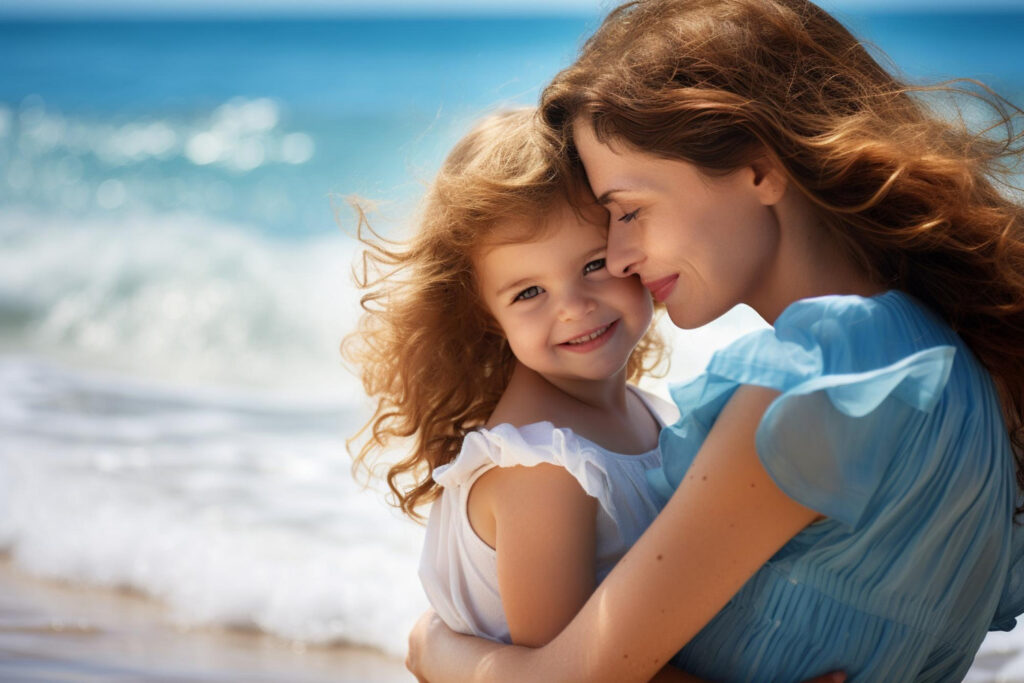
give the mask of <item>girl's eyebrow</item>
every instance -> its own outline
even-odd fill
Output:
[[[534,276],[523,278],[508,284],[500,288],[496,293],[496,297],[503,297],[506,292],[525,286],[526,284],[537,280],[538,278]]]
[[[540,276],[532,275],[517,280],[499,288],[495,293],[496,297],[501,297],[509,291],[519,288],[542,279]],[[583,255],[581,260],[585,263],[593,258],[593,256],[603,251],[608,247],[603,242],[602,244],[590,250]]]

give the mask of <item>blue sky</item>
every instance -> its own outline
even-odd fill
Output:
[[[409,13],[422,14],[469,13],[477,14],[502,13],[598,14],[618,3],[606,0],[0,0],[0,15],[83,15],[126,14],[134,15],[159,14],[238,14],[245,15],[276,14]],[[848,12],[863,9],[926,9],[991,8],[1024,9],[1023,0],[882,0],[819,0],[824,7]]]

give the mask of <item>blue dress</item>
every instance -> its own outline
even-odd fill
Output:
[[[675,664],[703,678],[725,681],[798,681],[835,669],[845,670],[853,681],[960,681],[989,629],[1009,630],[1024,606],[1024,530],[1011,520],[1017,497],[1012,452],[992,380],[961,339],[939,318],[907,294],[893,290],[874,297],[830,296],[799,301],[789,306],[770,329],[749,334],[716,354],[700,377],[671,391],[683,417],[661,433],[662,467],[648,472],[653,486],[667,500],[684,475],[723,406],[740,384],[767,386],[782,392],[767,410],[756,432],[757,454],[770,476],[788,496],[826,516],[790,540],[676,657]]]

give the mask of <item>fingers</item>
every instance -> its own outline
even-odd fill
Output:
[[[422,654],[425,650],[428,631],[433,620],[438,618],[435,611],[429,608],[419,618],[410,632],[408,642],[408,651],[405,663],[406,668],[413,674],[420,683],[428,683],[422,672]]]

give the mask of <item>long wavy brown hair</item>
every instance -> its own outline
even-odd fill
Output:
[[[685,160],[712,174],[728,173],[767,153],[781,164],[793,185],[813,203],[821,221],[878,285],[907,291],[939,313],[964,340],[990,372],[998,389],[1018,463],[1017,484],[1024,484],[1024,233],[1024,215],[1014,177],[1022,162],[1021,110],[981,85],[970,81],[934,86],[911,86],[891,76],[843,25],[807,0],[640,0],[617,7],[583,47],[576,62],[556,77],[542,94],[541,115],[576,173],[583,172],[572,148],[572,124],[579,116],[590,122],[600,140],[614,139],[663,158]],[[983,104],[996,123],[979,132],[957,117],[932,111],[940,94],[946,106]]]
[[[385,240],[368,228],[365,213],[359,209],[359,238],[366,247],[355,273],[358,286],[365,290],[358,329],[342,342],[343,357],[357,366],[366,392],[377,400],[374,415],[348,443],[356,470],[375,471],[373,460],[396,444],[409,450],[395,462],[383,462],[394,504],[413,519],[422,519],[416,508],[439,495],[431,472],[456,457],[467,432],[486,423],[507,385],[516,361],[501,331],[479,297],[471,259],[480,248],[512,239],[526,241],[541,237],[550,224],[545,219],[564,201],[577,208],[594,199],[577,195],[588,190],[563,173],[548,138],[542,135],[535,108],[498,113],[485,119],[454,146],[426,194],[413,237],[406,243]],[[627,362],[627,376],[633,381],[663,364],[664,347],[652,328],[636,347]],[[510,221],[530,226],[510,236]]]

